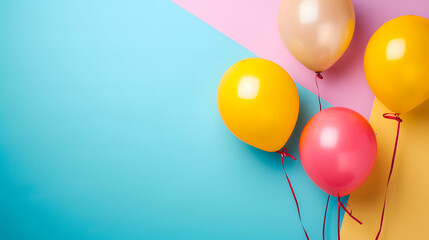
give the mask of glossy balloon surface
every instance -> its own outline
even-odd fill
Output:
[[[299,108],[299,101],[298,92],[295,84],[287,72],[278,65],[268,60],[257,58],[251,58],[240,61],[229,68],[221,79],[218,89],[217,98],[218,108],[221,116],[228,129],[237,137],[248,144],[260,149],[271,152],[279,150],[284,146],[291,134],[295,126],[297,120]]]
[[[428,99],[429,97],[429,20],[423,17],[407,15],[393,19],[383,25],[374,33],[369,42],[365,51],[364,64],[365,73],[368,83],[375,95],[387,108],[396,113],[405,113],[413,109]]]
[[[372,170],[376,160],[377,150],[377,145],[375,133],[367,120],[358,113],[350,109],[339,107],[332,107],[324,110],[316,114],[306,125],[302,133],[299,145],[300,158],[303,166],[310,179],[320,188],[327,193],[333,196],[344,196],[349,194],[361,185],[367,178]]]
[[[284,43],[293,56],[305,66],[309,69],[316,72],[321,72],[329,68],[340,58],[347,48],[353,36],[355,25],[355,11],[351,0],[284,0],[281,4],[278,18],[280,35]]]

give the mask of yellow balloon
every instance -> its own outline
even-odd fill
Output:
[[[257,58],[250,58],[238,62],[229,68],[221,79],[218,89],[217,96],[217,102],[219,111],[222,118],[227,127],[236,137],[250,145],[265,151],[273,152],[279,150],[284,146],[291,134],[295,126],[297,120],[299,109],[299,98],[296,86],[292,79],[286,71],[278,65],[268,60]]]
[[[415,108],[429,98],[429,20],[419,16],[413,16],[409,15],[399,17],[391,20],[380,27],[372,36],[366,48],[364,60],[364,66],[366,78],[371,88],[375,95],[387,108],[396,113],[405,113]]]

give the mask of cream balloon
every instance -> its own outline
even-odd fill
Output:
[[[283,0],[280,7],[278,22],[281,38],[288,49],[296,59],[309,69],[315,72],[321,72],[329,68],[340,58],[347,48],[352,38],[355,26],[355,11],[351,0]]]

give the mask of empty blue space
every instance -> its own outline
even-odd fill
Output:
[[[286,181],[278,154],[264,152],[249,146],[238,140],[227,130],[217,111],[216,94],[219,81],[225,71],[235,62],[255,55],[170,1],[112,1],[2,0],[0,4],[0,239],[188,239],[306,239],[299,223],[294,201]],[[299,161],[286,159],[286,168],[298,197],[305,225],[312,239],[322,239],[323,216],[327,195],[317,188],[306,175]],[[318,111],[317,96],[298,85],[301,108],[297,127],[287,145],[291,154],[298,157],[298,145],[299,135],[306,122]],[[335,198],[329,207],[327,239],[335,239],[337,228],[337,206]]]

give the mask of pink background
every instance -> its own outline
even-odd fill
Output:
[[[286,69],[295,81],[315,93],[314,73],[302,66],[288,51],[281,41],[278,31],[277,17],[281,0],[172,0],[174,2],[260,57],[274,61]],[[343,56],[329,69],[323,73],[325,78],[319,82],[321,97],[335,106],[343,106],[356,110],[368,119],[370,115],[374,97],[365,79],[363,68],[363,58],[366,45],[373,32],[385,22],[393,18],[403,15],[418,15],[429,18],[429,0],[414,0],[410,1],[398,0],[358,0],[353,2],[355,7],[356,15],[356,26],[353,38],[349,47]]]

